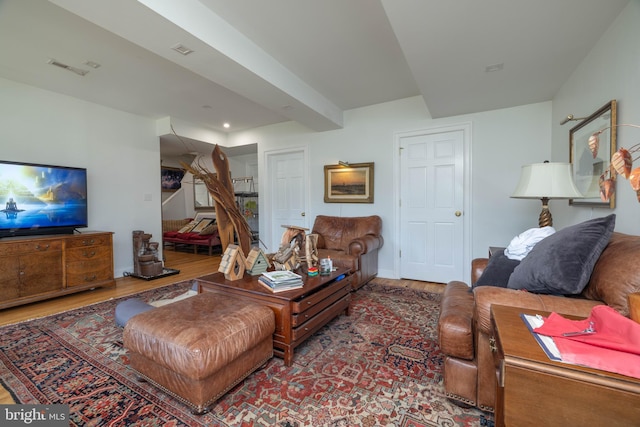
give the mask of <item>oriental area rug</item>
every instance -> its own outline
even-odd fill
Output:
[[[487,421],[480,410],[459,408],[445,398],[442,382],[442,355],[437,345],[436,328],[440,298],[438,294],[372,283],[354,293],[350,316],[341,315],[296,349],[293,366],[285,367],[281,359],[275,357],[213,405],[210,412],[201,416],[192,415],[188,407],[144,382],[139,382],[128,366],[127,354],[122,344],[122,329],[114,323],[115,304],[124,299],[115,299],[51,316],[0,327],[0,381],[18,404],[69,404],[71,425],[84,426],[259,426],[299,427],[306,426],[479,426]],[[148,302],[180,296],[191,287],[191,283],[184,282],[140,293],[135,296]]]

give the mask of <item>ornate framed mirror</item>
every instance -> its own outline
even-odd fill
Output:
[[[615,195],[607,202],[602,201],[600,197],[600,188],[599,183],[600,177],[610,166],[610,158],[616,151],[616,126],[617,122],[616,109],[616,100],[612,100],[603,106],[570,130],[569,144],[570,150],[570,161],[573,167],[573,178],[578,189],[585,197],[581,199],[570,199],[568,204],[576,206],[584,206],[601,207],[613,209],[615,205]],[[610,127],[600,135],[600,147],[597,154],[594,158],[588,144],[589,136],[606,127]]]

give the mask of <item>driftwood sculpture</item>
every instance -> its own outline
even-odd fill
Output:
[[[288,225],[282,225],[286,229],[282,236],[279,250],[274,254],[273,259],[274,266],[278,270],[290,270],[297,269],[302,263],[306,263],[307,267],[315,267],[318,263],[318,252],[317,248],[318,234],[304,234],[309,229],[301,227]],[[304,251],[304,255],[300,254]]]
[[[234,235],[237,236],[238,242],[243,254],[248,254],[251,248],[252,235],[250,227],[245,218],[237,207],[233,185],[231,178],[227,156],[220,149],[216,144],[211,156],[216,173],[212,173],[200,165],[184,165],[185,169],[192,173],[194,177],[202,180],[205,184],[215,203],[216,221],[223,251],[226,251],[227,247],[235,242]]]

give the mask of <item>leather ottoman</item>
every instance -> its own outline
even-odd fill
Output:
[[[129,351],[130,365],[142,380],[147,380],[162,390],[194,408],[193,412],[197,414],[205,413],[209,406],[271,358],[273,354],[273,342],[272,335],[275,329],[274,313],[270,308],[258,304],[248,303],[217,293],[205,293],[135,315],[127,322],[123,335],[124,347]]]

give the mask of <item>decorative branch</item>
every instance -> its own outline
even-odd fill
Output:
[[[216,144],[212,153],[212,159],[217,173],[211,173],[208,169],[198,162],[192,165],[183,164],[186,170],[190,172],[194,177],[203,181],[208,190],[215,202],[216,218],[217,225],[223,251],[234,241],[234,232],[238,239],[243,254],[248,254],[251,248],[251,242],[252,236],[251,229],[245,218],[237,206],[229,171],[227,159]]]

